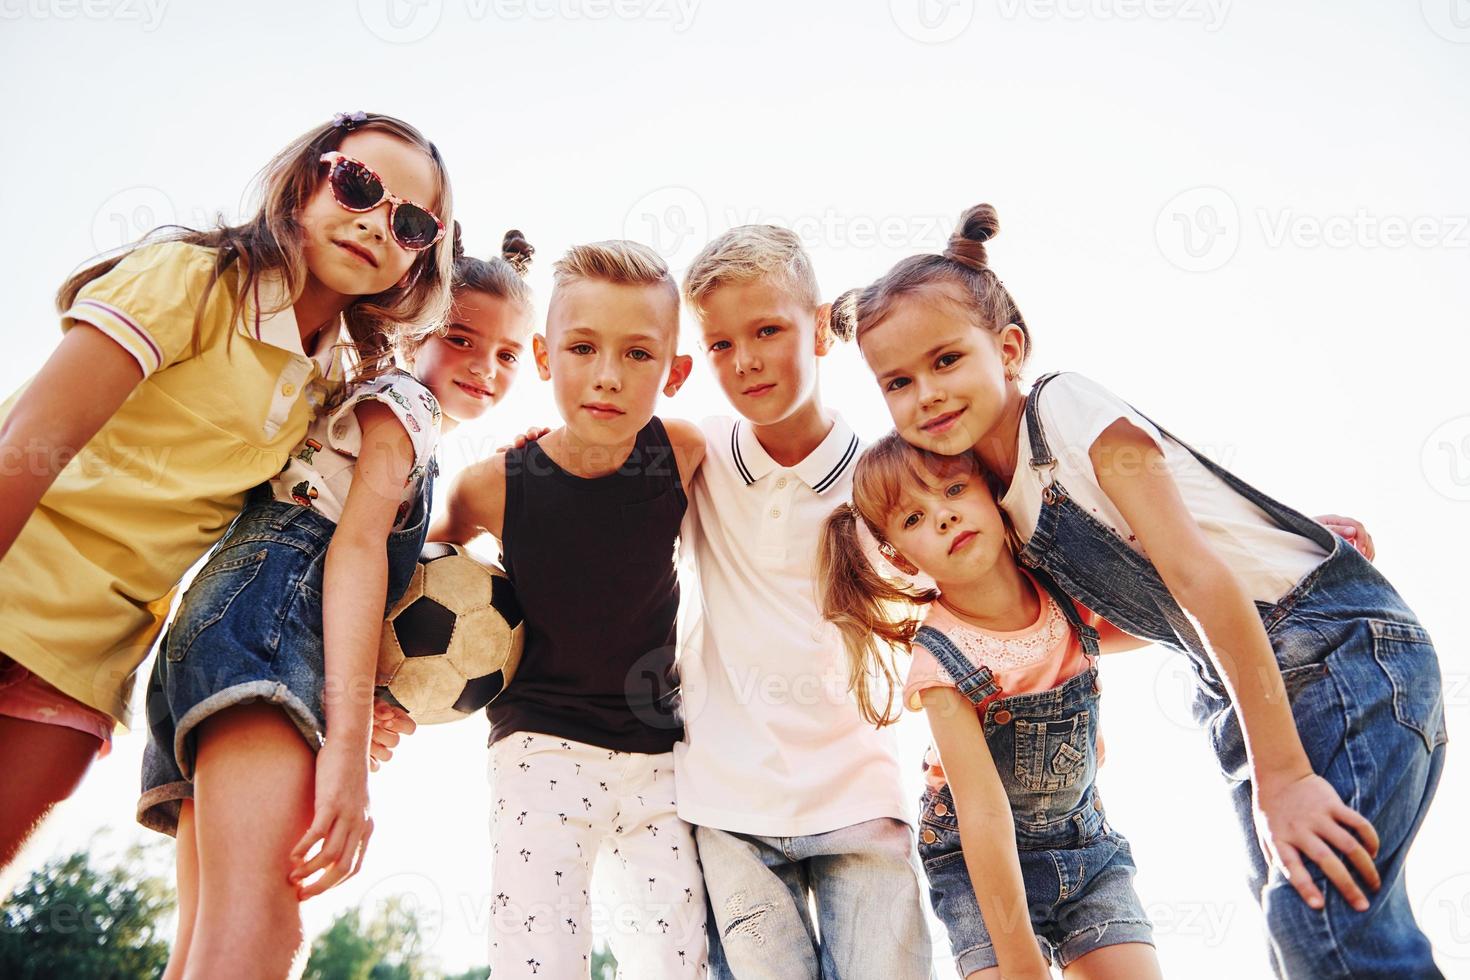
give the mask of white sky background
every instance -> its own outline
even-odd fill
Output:
[[[989,200],[1003,220],[991,260],[1019,300],[1038,341],[1031,377],[1059,367],[1087,372],[1263,489],[1307,511],[1355,514],[1372,528],[1384,568],[1438,640],[1454,737],[1470,722],[1464,555],[1470,544],[1470,414],[1464,380],[1470,288],[1470,117],[1470,4],[1463,0],[1319,5],[1287,0],[869,0],[824,4],[675,0],[417,0],[229,5],[171,0],[0,0],[0,263],[8,299],[0,385],[8,393],[39,367],[58,338],[51,294],[74,265],[167,219],[199,225],[220,209],[234,216],[253,173],[288,139],[340,109],[400,114],[436,140],[448,159],[470,251],[485,254],[514,225],[539,249],[534,282],[544,302],[550,262],[570,243],[625,235],[655,244],[680,268],[711,234],[752,219],[791,223],[807,238],[829,299],[913,252],[938,248],[963,207]],[[1222,780],[1184,708],[1184,661],[1154,649],[1105,663],[1106,794],[1114,824],[1132,839],[1166,972],[1199,978],[1265,975],[1259,916],[1244,886],[1245,860]],[[357,900],[413,890],[443,917],[431,951],[453,969],[485,961],[490,895],[483,717],[417,734],[372,785],[378,829],[362,876],[305,907],[312,930]],[[1470,976],[1470,859],[1458,830],[1470,793],[1457,746],[1409,867],[1411,895],[1448,975]],[[106,828],[108,848],[145,835],[133,823],[142,735],[125,735],[24,860],[22,871]],[[550,392],[527,367],[508,402],[443,448],[449,474],[532,422],[555,422]],[[823,369],[823,394],[867,437],[889,426],[879,393],[852,350],[839,351]],[[662,412],[693,418],[725,410],[699,355],[694,379]],[[910,717],[902,732],[916,799],[924,723]],[[936,945],[940,977],[952,971],[942,938]]]

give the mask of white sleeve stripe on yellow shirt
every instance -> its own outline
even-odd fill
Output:
[[[89,323],[107,335],[131,354],[138,362],[145,377],[162,367],[163,360],[160,348],[146,331],[120,310],[95,300],[85,299],[76,302],[64,316],[73,319]]]

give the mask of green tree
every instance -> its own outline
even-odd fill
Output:
[[[85,850],[47,862],[0,906],[0,976],[15,980],[84,976],[98,980],[130,980],[157,977],[167,963],[175,897],[170,883],[146,871],[145,848],[131,847],[114,867],[94,868]]]
[[[389,899],[370,916],[365,917],[362,908],[349,909],[341,914],[313,941],[303,980],[425,980],[433,975],[424,948],[423,925],[414,906],[401,895]]]

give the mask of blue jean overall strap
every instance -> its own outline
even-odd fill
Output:
[[[1103,827],[1102,807],[1095,793],[1098,692],[1096,673],[1097,632],[1082,621],[1073,602],[1043,574],[1036,580],[1055,601],[1082,643],[1089,662],[1086,669],[1050,690],[1004,695],[987,667],[974,665],[947,635],[926,626],[918,637],[981,713],[984,733],[1015,817],[1018,843],[1024,850],[1077,846],[1093,838]]]
[[[1040,420],[1038,400],[1055,373],[1039,378],[1028,397],[1025,416],[1031,447],[1030,467],[1047,475],[1036,530],[1018,557],[1028,568],[1047,571],[1066,591],[1115,624],[1137,636],[1181,650],[1189,656],[1197,682],[1193,708],[1197,722],[1204,724],[1230,708],[1224,685],[1190,619],[1179,606],[1151,561],[1074,501],[1055,475],[1056,464]],[[1154,423],[1163,437],[1176,442],[1231,489],[1258,507],[1280,527],[1311,539],[1331,556],[1342,543],[1322,525],[1263,494]]]
[[[438,469],[436,457],[428,465],[413,507],[402,529],[389,534],[387,548],[389,576],[386,600],[389,609],[400,599],[406,590],[418,563],[429,530],[433,488]]]
[[[957,689],[978,708],[1001,695],[1001,689],[994,679],[992,671],[986,665],[973,665],[945,634],[929,626],[921,626],[915,636],[915,640],[929,650],[946,672],[954,681]]]
[[[1032,449],[1029,465],[1043,475],[1042,503],[1035,531],[1018,556],[1024,565],[1045,571],[1071,595],[1127,632],[1185,652],[1195,676],[1194,711],[1207,730],[1222,771],[1231,779],[1237,819],[1247,840],[1253,890],[1266,913],[1275,973],[1289,978],[1438,977],[1430,945],[1415,921],[1403,876],[1404,860],[1431,801],[1442,770],[1444,750],[1443,707],[1438,662],[1427,633],[1382,574],[1347,543],[1316,522],[1261,493],[1161,428],[1159,433],[1186,449],[1201,465],[1281,527],[1318,543],[1328,556],[1277,602],[1256,604],[1285,683],[1297,729],[1314,771],[1329,781],[1345,803],[1372,822],[1382,843],[1375,861],[1384,883],[1365,914],[1354,911],[1313,863],[1308,869],[1328,900],[1325,910],[1311,911],[1282,876],[1266,865],[1253,821],[1253,788],[1240,726],[1216,666],[1196,630],[1150,560],[1076,502],[1055,476],[1056,464],[1037,410],[1039,397],[1054,374],[1035,383],[1024,413]]]

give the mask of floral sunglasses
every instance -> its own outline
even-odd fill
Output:
[[[388,192],[381,178],[370,168],[360,161],[335,150],[321,154],[320,162],[329,166],[328,180],[336,202],[345,210],[361,213],[373,210],[386,200],[390,203],[390,225],[393,237],[407,251],[423,251],[435,245],[444,236],[444,226],[438,217],[426,208]]]

